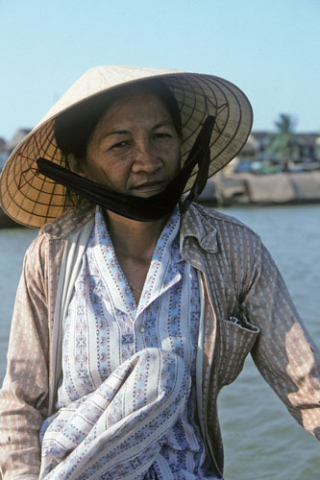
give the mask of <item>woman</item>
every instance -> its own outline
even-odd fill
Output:
[[[249,351],[263,376],[284,402],[293,416],[308,430],[320,439],[319,378],[319,354],[301,323],[278,270],[257,235],[236,220],[192,203],[204,186],[205,180],[231,160],[244,145],[252,124],[251,106],[241,91],[224,80],[206,75],[124,67],[97,67],[82,77],[13,153],[1,177],[1,203],[7,213],[21,223],[36,227],[46,224],[27,252],[14,313],[6,379],[1,394],[2,471],[4,478],[49,479],[217,479],[223,476],[223,452],[216,407],[219,390],[236,378]]]

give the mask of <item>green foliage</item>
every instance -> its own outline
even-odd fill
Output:
[[[285,114],[280,114],[280,119],[274,123],[277,130],[269,135],[269,144],[268,149],[269,153],[273,155],[281,161],[286,162],[291,161],[295,159],[298,153],[298,144],[297,137],[295,133],[295,128],[296,122],[294,118],[289,115]]]

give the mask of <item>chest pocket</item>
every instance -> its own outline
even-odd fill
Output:
[[[228,319],[223,319],[220,323],[220,363],[218,371],[218,382],[220,388],[233,382],[238,376],[242,369],[246,357],[253,347],[260,332],[259,328],[249,322],[244,315],[237,317],[231,317]]]

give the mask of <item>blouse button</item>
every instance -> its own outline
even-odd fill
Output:
[[[146,330],[145,326],[142,324],[139,326],[139,331],[140,333],[144,333]]]

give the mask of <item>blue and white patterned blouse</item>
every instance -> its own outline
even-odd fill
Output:
[[[216,479],[210,470],[197,419],[195,370],[198,340],[198,330],[200,314],[199,286],[196,270],[180,258],[179,242],[180,213],[178,207],[171,216],[159,237],[138,305],[136,303],[129,285],[116,258],[112,242],[107,230],[102,211],[97,207],[94,227],[83,259],[81,270],[76,282],[64,327],[63,352],[63,377],[58,392],[57,409],[68,406],[72,402],[95,390],[121,364],[137,352],[147,347],[154,347],[174,352],[183,358],[189,369],[193,380],[193,385],[187,405],[176,424],[167,434],[165,443],[162,447],[161,454],[174,479],[178,479],[180,470],[188,472],[188,479]]]

